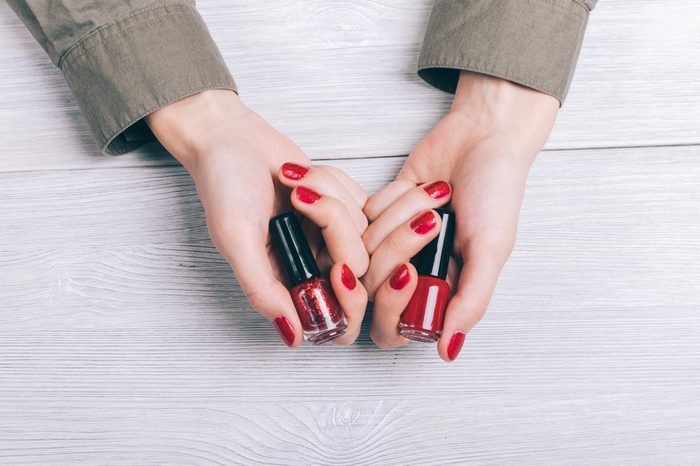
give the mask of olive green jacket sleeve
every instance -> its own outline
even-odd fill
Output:
[[[597,0],[436,0],[429,22],[419,60],[418,73],[426,82],[442,90],[455,93],[460,70],[466,70],[506,79],[551,95],[563,102],[574,72],[589,14]]]
[[[10,5],[62,72],[101,150],[112,155],[127,152],[155,138],[142,120],[146,115],[167,104],[206,89],[219,88],[235,90],[235,83],[192,0],[141,0],[119,1],[71,0],[7,0]]]

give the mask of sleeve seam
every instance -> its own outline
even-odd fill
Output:
[[[579,9],[575,9],[569,8],[563,5],[555,0],[533,0],[537,2],[545,3],[550,5],[561,12],[572,16],[579,17],[582,15],[585,17],[590,13],[590,9],[586,5],[582,3],[578,0],[570,0],[571,4],[579,7]]]
[[[507,80],[536,90],[542,92],[555,98],[559,101],[561,108],[562,102],[562,97],[558,96],[552,89],[549,89],[540,82],[536,82],[522,77],[515,76],[502,70],[498,70],[492,67],[483,66],[479,66],[472,63],[458,63],[436,62],[420,63],[418,72],[434,68],[441,68],[474,72]],[[435,86],[444,91],[450,91],[440,86]]]
[[[586,10],[586,12],[590,13],[593,10],[582,0],[571,0],[575,3],[582,7]]]

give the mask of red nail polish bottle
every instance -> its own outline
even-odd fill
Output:
[[[399,324],[399,328],[401,335],[409,339],[422,342],[436,342],[441,335],[445,311],[451,292],[449,285],[445,280],[447,276],[448,264],[451,257],[455,226],[455,218],[454,213],[443,209],[435,209],[442,221],[441,229],[438,235],[415,256],[410,261],[415,267],[418,273],[418,281],[416,289],[402,315]]]
[[[271,218],[269,228],[273,244],[289,277],[290,293],[301,321],[305,339],[315,344],[321,344],[343,335],[346,331],[347,324],[341,307],[336,298],[329,280],[321,276],[318,266],[305,237],[298,218],[296,214],[290,212]]]

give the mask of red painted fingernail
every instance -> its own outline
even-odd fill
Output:
[[[314,191],[302,186],[296,187],[296,194],[298,199],[303,202],[307,204],[313,204],[317,202],[322,196]]]
[[[448,346],[447,351],[447,355],[449,360],[451,361],[455,360],[458,356],[460,352],[464,342],[465,334],[461,332],[457,332],[453,334],[453,335]]]
[[[308,172],[309,168],[304,166],[289,162],[282,164],[281,171],[283,176],[289,179],[294,180],[299,180],[303,178]]]
[[[341,271],[341,280],[345,287],[349,290],[353,290],[356,286],[356,277],[348,266],[344,264]]]
[[[439,199],[446,196],[450,193],[450,186],[447,182],[443,181],[437,181],[424,186],[423,189],[429,194],[431,198],[435,199]]]
[[[420,234],[424,234],[428,232],[434,228],[436,224],[436,220],[435,216],[432,211],[427,211],[416,218],[411,222],[410,226],[416,233]]]
[[[399,290],[403,289],[407,285],[410,280],[410,273],[408,268],[406,264],[402,264],[395,270],[390,279],[390,285],[392,289]]]
[[[295,333],[293,328],[285,316],[280,316],[274,320],[274,324],[281,338],[287,346],[291,347],[295,339]]]

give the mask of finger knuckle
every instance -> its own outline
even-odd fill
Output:
[[[232,245],[235,244],[235,240],[240,237],[240,230],[239,226],[236,222],[229,220],[217,220],[213,221],[209,221],[207,225],[208,232],[214,244],[224,257],[229,257],[232,253]]]
[[[469,321],[476,322],[482,319],[486,313],[489,305],[489,298],[478,298],[473,297],[466,299],[462,299],[462,306],[461,304],[462,311]]]
[[[269,294],[268,287],[262,286],[249,286],[244,288],[244,293],[248,302],[252,309],[257,311],[261,311],[265,309],[269,299]]]
[[[359,191],[358,197],[358,201],[361,208],[365,207],[367,205],[369,198],[368,194],[363,190],[361,188]]]
[[[358,216],[358,222],[359,230],[360,234],[363,234],[369,226],[369,222],[367,218],[364,214],[365,213],[360,213]]]
[[[367,295],[370,300],[374,298],[376,294],[378,287],[376,283],[376,279],[368,273],[363,277],[361,281],[367,293]]]
[[[405,249],[407,244],[405,232],[399,229],[390,234],[385,240],[387,248],[392,251],[401,251]]]
[[[369,197],[366,201],[362,210],[368,220],[371,221],[375,220],[379,213],[378,210],[375,206],[376,202],[374,197]]]
[[[370,261],[369,256],[365,250],[363,253],[358,254],[354,254],[351,261],[352,263],[350,267],[353,272],[357,277],[361,277],[365,275],[369,267]]]
[[[509,256],[512,251],[515,244],[515,234],[513,233],[499,230],[491,230],[480,234],[478,238],[472,242],[473,248],[477,248],[479,252],[486,253],[496,258],[505,259]]]
[[[339,200],[331,196],[326,196],[327,205],[324,211],[324,215],[326,219],[329,224],[336,224],[341,225],[345,222],[350,218],[349,213],[345,205]]]

